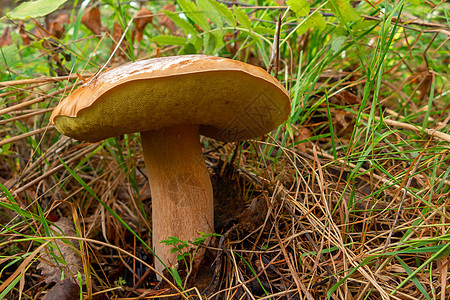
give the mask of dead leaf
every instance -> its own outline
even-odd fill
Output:
[[[8,46],[12,44],[11,29],[8,27],[6,27],[3,33],[0,38],[0,47]]]
[[[65,30],[65,25],[63,24],[70,24],[70,20],[68,15],[66,14],[60,14],[53,22],[49,22],[49,27],[48,31],[49,31],[51,35],[59,39],[64,36]]]
[[[351,92],[346,90],[342,90],[342,91],[335,95],[336,98],[347,103],[348,104],[352,105],[359,104],[361,103],[361,99],[356,95]]]
[[[59,282],[49,291],[47,293],[42,299],[43,300],[75,300],[79,299],[80,295],[80,289],[78,285],[74,283],[70,280],[66,278],[61,282]]]
[[[162,15],[159,23],[160,25],[165,27],[168,28],[171,33],[174,33],[176,29],[175,24],[168,16],[164,15]],[[165,4],[162,8],[162,10],[166,10],[168,11],[175,12],[175,7],[173,4],[167,3],[169,4]]]
[[[418,68],[416,73],[413,75],[418,83],[417,91],[418,95],[418,99],[422,101],[424,99],[429,95],[431,88],[431,87],[433,80],[433,75],[429,70],[429,68],[425,65],[423,65]]]
[[[38,40],[45,39],[43,38],[49,37],[49,33],[42,25],[38,24],[37,25],[32,31],[32,33],[36,38]]]
[[[52,282],[59,283],[61,282],[63,271],[65,277],[76,283],[78,282],[77,275],[81,274],[82,281],[84,284],[84,274],[81,257],[77,254],[78,244],[76,241],[64,239],[56,239],[51,243],[59,249],[47,246],[41,255],[41,261],[37,267],[45,277],[44,280],[47,284]],[[52,236],[76,236],[76,233],[70,220],[66,218],[62,218],[50,226]],[[61,263],[62,260],[66,263]]]
[[[85,13],[82,17],[81,19],[81,23],[85,25],[88,29],[96,35],[100,35],[102,28],[100,11],[96,5],[88,10],[88,8],[85,9]]]
[[[19,33],[22,39],[24,45],[29,45],[30,43],[30,38],[25,29],[25,26],[23,21],[19,19],[18,24]]]
[[[145,28],[147,24],[152,23],[152,19],[153,19],[151,11],[145,8],[141,8],[136,15],[136,16],[133,21],[134,21],[135,25],[135,38],[137,41],[141,41],[143,39],[143,35]]]
[[[226,43],[226,47],[227,51],[231,53],[232,57],[233,56],[237,53],[238,45],[235,41],[235,34],[233,33],[229,33],[229,32],[224,35],[224,42]]]
[[[299,128],[294,139],[294,142],[299,142],[312,137],[312,132],[306,127],[303,127]],[[297,143],[296,147],[299,152],[306,152],[307,148],[310,148],[310,143],[306,142],[303,142],[298,144]]]
[[[355,124],[354,115],[344,110],[340,109],[330,109],[335,135],[339,138],[344,138],[348,136],[353,130]]]
[[[121,39],[124,32],[121,26],[118,22],[115,22],[113,28],[112,38],[115,42],[111,48],[111,53],[113,52],[117,45],[117,44]],[[119,48],[116,52],[117,55],[122,58],[126,58],[127,56],[125,52],[127,48],[127,43],[125,39],[126,38],[124,38],[121,43]]]
[[[341,129],[348,128],[350,125],[348,121],[346,120],[346,116],[344,112],[337,110],[340,113],[336,113],[334,116],[335,118],[334,122],[333,122],[337,129]]]

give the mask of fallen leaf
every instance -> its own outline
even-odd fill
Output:
[[[433,74],[430,72],[428,67],[425,64],[419,67],[418,66],[416,73],[413,75],[415,80],[418,84],[417,91],[418,95],[418,99],[422,101],[423,99],[429,95],[431,88],[431,87],[433,80]]]
[[[151,11],[145,8],[141,8],[136,15],[136,16],[133,21],[134,21],[135,25],[135,39],[140,42],[143,38],[143,34],[145,29],[146,24],[152,23],[152,19],[153,19]]]
[[[46,246],[42,252],[41,261],[36,268],[45,276],[43,280],[47,283],[61,283],[63,271],[65,277],[76,283],[78,282],[77,276],[80,272],[83,283],[84,283],[84,274],[81,257],[77,254],[78,244],[76,241],[64,239],[56,239],[51,243],[59,248]],[[53,236],[76,236],[76,233],[70,220],[66,218],[62,218],[49,227]],[[62,260],[66,263],[61,263]]]
[[[342,91],[336,94],[335,97],[340,100],[352,105],[361,103],[361,99],[356,95],[351,92],[346,90],[342,90]]]
[[[163,14],[160,19],[159,25],[163,26],[167,28],[168,28],[171,33],[175,32],[176,29],[175,24],[167,15]],[[175,7],[173,4],[167,3],[169,4],[165,4],[162,8],[162,10],[166,10],[168,11],[175,12]]]
[[[64,36],[65,30],[65,25],[63,24],[70,24],[70,20],[68,15],[66,14],[60,14],[56,19],[51,22],[49,22],[49,27],[48,31],[49,31],[51,35],[59,39]]]
[[[35,28],[32,30],[32,34],[36,37],[37,40],[45,39],[43,38],[49,37],[49,33],[42,25],[38,24],[37,24]]]
[[[42,299],[43,300],[74,300],[79,299],[80,295],[80,289],[78,285],[74,283],[70,280],[66,278],[62,281],[58,283],[49,291],[47,293]]]
[[[344,110],[340,109],[330,109],[330,111],[332,118],[333,127],[336,137],[340,138],[344,138],[351,134],[353,130],[355,124],[354,115]]]
[[[113,26],[112,39],[116,42],[112,45],[111,49],[111,53],[113,52],[117,45],[117,44],[121,39],[124,32],[122,28],[118,22],[115,22]],[[125,39],[125,37],[121,42],[120,46],[116,52],[117,55],[122,58],[126,58],[127,56],[125,52],[127,48],[127,43]]]
[[[32,42],[30,42],[30,38],[25,29],[24,21],[20,20],[19,19],[18,24],[19,33],[22,39],[24,45],[28,45]]]
[[[11,29],[8,27],[6,27],[3,33],[0,37],[0,47],[7,46],[11,45],[12,43],[11,33]]]
[[[239,48],[239,44],[236,42],[235,41],[236,37],[235,33],[229,33],[229,32],[224,35],[224,43],[225,41],[227,51],[231,53],[231,56],[235,56]]]
[[[294,142],[299,142],[312,137],[312,132],[306,127],[301,127],[297,132],[295,138],[294,137]],[[298,144],[297,143],[296,147],[299,152],[306,152],[307,148],[310,148],[311,146],[309,142],[303,142]]]
[[[96,35],[100,35],[102,27],[100,11],[97,6],[93,6],[95,7],[85,9],[85,13],[82,17],[81,19],[81,23],[85,25],[88,29]]]

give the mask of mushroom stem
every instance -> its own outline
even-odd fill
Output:
[[[160,242],[172,236],[185,241],[190,241],[199,236],[199,232],[213,233],[214,221],[213,193],[210,179],[202,153],[202,149],[199,140],[199,125],[180,125],[155,131],[141,132],[142,143],[152,196],[152,209],[153,245],[155,253],[167,267],[175,265],[177,253],[170,253],[173,246],[164,245]],[[162,271],[164,267],[159,260],[155,258],[155,267],[158,271]]]

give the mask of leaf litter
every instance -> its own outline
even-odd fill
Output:
[[[18,291],[12,290],[11,295],[55,296],[63,300],[65,290],[77,295],[78,275],[84,273],[82,257],[89,257],[90,276],[82,284],[85,296],[158,297],[165,295],[197,297],[204,292],[209,298],[310,299],[360,299],[368,295],[369,299],[419,299],[428,293],[444,299],[448,296],[448,251],[446,247],[448,216],[448,102],[430,102],[430,91],[440,96],[442,91],[435,81],[439,76],[426,67],[412,68],[407,82],[394,68],[388,71],[391,81],[381,81],[382,89],[388,91],[380,102],[385,114],[365,115],[372,103],[366,101],[363,78],[358,78],[359,70],[339,67],[333,71],[325,70],[312,93],[321,101],[310,115],[293,131],[284,131],[275,139],[249,141],[236,146],[203,139],[208,168],[223,194],[223,201],[230,200],[231,206],[217,202],[225,217],[215,228],[221,236],[211,238],[211,243],[202,245],[190,272],[180,265],[177,271],[185,285],[184,295],[166,281],[158,285],[151,267],[152,257],[120,223],[86,192],[86,187],[75,181],[61,164],[60,159],[67,163],[91,189],[146,241],[151,241],[148,216],[151,206],[139,142],[132,136],[97,144],[76,143],[68,139],[59,139],[47,123],[48,111],[77,84],[76,75],[3,81],[1,86],[6,105],[2,109],[0,182],[6,189],[0,200],[2,216],[2,249],[7,258],[2,261],[2,293],[14,280],[26,279]],[[241,51],[246,41],[237,39],[239,33],[231,32],[225,47],[234,55],[252,57],[256,53]],[[82,229],[78,240],[61,239],[65,236],[77,236],[68,217],[77,217]],[[52,233],[48,235],[38,218],[39,210],[43,211]],[[372,126],[383,128],[372,135],[353,136]],[[17,30],[25,45],[33,38],[20,26]],[[178,30],[174,25],[164,22],[164,14],[157,25],[167,27],[170,32]],[[345,39],[332,49],[337,53],[345,46]],[[421,110],[430,110],[427,120],[422,115],[414,119]],[[8,266],[9,260],[22,255],[24,259]],[[114,41],[119,41],[124,31],[116,30]],[[360,120],[354,112],[364,102]],[[360,139],[374,139],[372,143],[354,143]],[[356,76],[349,81],[340,81],[350,73]],[[52,58],[49,63],[56,69],[59,62]],[[55,47],[42,52],[54,55]],[[76,249],[81,240],[88,247]],[[324,88],[337,93],[324,95]],[[58,219],[65,220],[66,225],[58,225]],[[306,40],[310,32],[299,38]],[[38,257],[39,264],[31,262]],[[331,152],[333,142],[336,153]]]

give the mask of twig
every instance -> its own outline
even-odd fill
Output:
[[[127,26],[124,31],[124,32],[118,42],[117,42],[115,47],[108,59],[103,65],[96,73],[96,74],[91,77],[90,79],[91,81],[95,79],[106,67],[109,63],[113,57],[114,55],[120,47],[121,44],[125,37],[127,32],[131,25],[134,19],[135,18],[131,18],[127,25]]]
[[[43,101],[49,98],[63,93],[67,90],[68,90],[81,83],[76,83],[74,84],[66,87],[55,91],[44,96],[39,97],[28,101],[11,106],[0,110],[0,115],[8,113],[13,111],[20,110],[33,104],[35,104]]]
[[[420,21],[416,21],[405,19],[407,20],[399,20],[398,22],[398,26],[411,30],[420,32],[424,32],[428,33],[433,32],[438,32],[448,36],[450,35],[450,28],[442,24],[428,22]],[[361,16],[366,20],[382,21],[381,17],[365,15]],[[426,30],[422,30],[413,28],[403,24],[408,24],[417,25],[423,27],[433,28],[434,29]],[[391,23],[393,23],[397,22],[397,18],[393,17],[391,21]]]
[[[29,79],[18,80],[6,81],[0,82],[0,87],[8,87],[20,85],[34,84],[41,83],[50,83],[79,78],[78,77],[77,73],[72,75],[65,76],[49,77],[41,77]],[[83,74],[82,77],[89,77],[93,74]]]
[[[52,125],[48,125],[47,127],[41,128],[28,132],[15,136],[11,138],[0,141],[0,146],[2,146],[10,143],[15,142],[24,138],[25,138],[41,133],[45,132],[48,130],[53,130],[55,127]]]
[[[446,133],[433,129],[425,128],[423,129],[415,125],[389,119],[383,118],[383,122],[388,125],[394,126],[415,131],[418,132],[423,132],[432,137],[438,138],[445,141],[450,142],[450,135]],[[375,119],[380,120],[380,117],[374,117]]]
[[[24,119],[37,115],[43,114],[47,112],[49,112],[53,110],[53,106],[52,108],[42,109],[26,114],[21,115],[0,121],[0,125],[4,125],[4,124],[19,120]]]
[[[279,15],[275,31],[274,41],[272,45],[272,52],[271,57],[269,62],[269,66],[267,72],[270,73],[274,68],[274,76],[276,77],[278,72],[279,66],[279,39],[280,35],[281,23],[282,18],[281,15]]]

